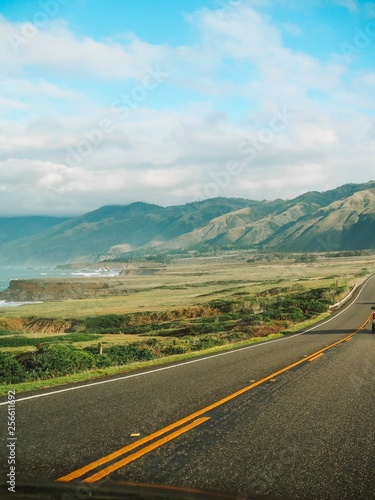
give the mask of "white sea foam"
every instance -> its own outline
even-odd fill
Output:
[[[31,302],[30,301],[24,302],[16,302],[0,300],[0,308],[13,307],[17,307],[22,305],[31,304],[42,303],[41,301],[37,301]]]

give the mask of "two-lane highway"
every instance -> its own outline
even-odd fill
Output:
[[[128,481],[167,484],[225,492],[245,498],[255,492],[301,498],[373,498],[375,489],[375,432],[373,403],[375,394],[375,337],[368,323],[371,305],[375,303],[375,277],[359,291],[350,303],[328,320],[304,333],[284,339],[200,359],[79,386],[19,396],[17,403],[17,473],[20,478],[46,478],[64,481],[80,480],[88,482]],[[5,428],[6,404],[0,406],[2,428]],[[1,459],[4,464],[6,449],[4,443],[1,448]]]

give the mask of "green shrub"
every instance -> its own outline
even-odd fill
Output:
[[[0,352],[0,382],[3,383],[9,384],[21,382],[25,379],[25,373],[22,367],[16,359],[12,356],[5,353]]]
[[[90,331],[94,331],[104,333],[123,333],[128,325],[130,321],[130,317],[126,315],[118,315],[113,314],[109,315],[102,315],[84,318],[84,323],[86,330]]]
[[[188,351],[188,350],[187,346],[169,344],[163,348],[162,352],[164,355],[168,355],[183,354]]]
[[[210,301],[209,304],[210,307],[217,310],[222,313],[228,313],[232,312],[234,302],[232,301],[225,300],[219,299],[215,299],[217,300]]]
[[[94,357],[95,367],[99,368],[103,368],[108,367],[112,365],[111,359],[103,352],[104,353],[100,354],[97,346],[88,346],[83,349],[83,352],[87,353],[93,356]]]
[[[94,334],[78,333],[74,333],[72,334],[62,335],[45,337],[31,338],[19,335],[11,337],[0,338],[0,347],[14,347],[33,346],[35,347],[39,344],[43,344],[43,345],[62,342],[80,342],[85,341],[94,340],[98,337]]]
[[[112,346],[105,350],[105,354],[106,354],[113,364],[123,365],[131,362],[138,361],[154,359],[155,355],[150,348],[138,343],[131,343],[123,345],[116,345]]]
[[[273,299],[261,299],[262,312],[258,315],[263,321],[286,320],[297,322],[310,318],[327,310],[327,305],[338,292],[337,286],[333,288],[319,288],[297,293],[290,294],[286,296]]]
[[[112,361],[111,360],[105,353],[101,354],[101,355],[97,353],[98,354],[94,355],[95,363],[95,367],[100,368],[105,368],[113,365]]]
[[[46,375],[48,378],[58,376],[70,374],[95,368],[95,358],[92,354],[68,345],[60,344],[54,344],[56,345],[51,345],[41,354],[36,357],[35,366],[35,372],[45,379]]]
[[[129,334],[146,334],[150,332],[152,334],[153,330],[155,330],[160,327],[159,326],[158,324],[153,325],[145,324],[137,324],[127,327],[126,333]],[[106,333],[114,333],[114,332],[109,332],[109,331]],[[115,333],[119,333],[120,332],[116,332]]]
[[[31,346],[35,346],[38,344],[36,343],[35,343],[34,339],[30,339],[26,337],[22,336],[16,336],[12,337],[0,338],[0,346],[1,348],[8,347],[16,347]]]
[[[25,371],[26,372],[31,371],[35,369],[36,357],[37,354],[34,352],[24,352],[16,355],[15,358]]]
[[[160,349],[163,345],[158,339],[152,338],[144,341],[143,342],[144,345],[149,346],[155,349]]]
[[[0,336],[3,336],[14,335],[15,332],[14,331],[10,331],[2,329],[0,329]]]
[[[201,350],[206,349],[217,346],[223,345],[225,341],[223,339],[213,336],[206,336],[199,338],[198,342],[194,343],[193,348],[195,350]]]
[[[289,319],[295,322],[301,322],[305,320],[307,318],[306,317],[301,309],[297,307],[293,307],[289,309],[288,314],[288,319]]]

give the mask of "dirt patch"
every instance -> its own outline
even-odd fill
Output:
[[[71,333],[74,329],[75,320],[63,320],[43,318],[0,318],[0,328],[14,332],[48,334]]]

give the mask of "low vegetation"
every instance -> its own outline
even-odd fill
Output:
[[[189,252],[183,257],[170,253],[171,262],[160,264],[155,275],[127,274],[122,277],[125,294],[106,297],[30,304],[15,308],[3,308],[0,313],[0,393],[5,393],[10,384],[17,384],[18,391],[125,371],[151,363],[156,364],[198,355],[203,350],[220,350],[282,336],[302,328],[328,313],[328,307],[345,296],[354,282],[360,282],[374,272],[374,255],[354,253],[349,255],[336,252],[328,254],[293,254],[234,251],[199,257],[196,252]],[[135,260],[129,263],[137,270],[139,262]],[[122,269],[129,270],[127,261]],[[153,269],[157,263],[152,262]]]
[[[285,287],[272,287],[254,294],[243,292],[234,292],[226,298],[214,299],[205,304],[170,310],[117,315],[113,314],[97,316],[89,316],[76,321],[74,327],[77,331],[62,335],[32,338],[18,334],[0,336],[0,347],[33,346],[38,348],[32,352],[10,353],[0,352],[0,383],[9,384],[41,379],[48,379],[95,369],[113,366],[120,366],[139,361],[151,360],[167,356],[192,352],[232,343],[256,337],[264,337],[272,333],[283,331],[296,324],[312,318],[326,311],[329,305],[345,292],[345,287],[333,284],[323,287],[305,289],[300,283]],[[141,334],[144,338],[140,341],[114,345],[102,345],[100,350],[97,343],[103,334],[118,336],[124,334]],[[74,343],[95,339],[96,344],[85,347],[75,347]]]

